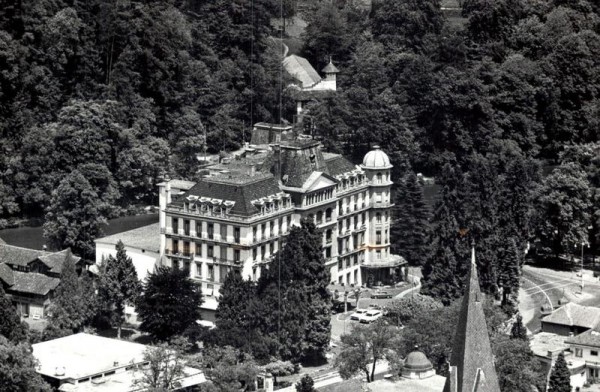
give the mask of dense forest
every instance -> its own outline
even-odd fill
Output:
[[[332,58],[341,71],[336,95],[306,105],[312,124],[328,149],[346,154],[357,162],[374,142],[383,145],[391,157],[399,190],[398,213],[406,215],[394,229],[394,244],[402,255],[402,238],[410,238],[409,261],[422,265],[426,279],[425,292],[449,301],[460,294],[468,248],[476,243],[484,290],[503,294],[507,302],[515,293],[523,251],[536,240],[542,253],[558,259],[581,242],[590,242],[590,252],[597,252],[600,218],[600,100],[600,7],[597,1],[465,0],[462,4],[462,18],[448,17],[438,0],[373,1],[370,7],[355,1],[212,0],[208,1],[48,0],[29,2],[4,0],[0,15],[0,226],[17,217],[45,217],[47,238],[57,247],[70,246],[83,255],[92,252],[92,239],[100,233],[98,224],[136,204],[155,203],[156,183],[166,175],[193,179],[197,154],[205,149],[213,153],[235,149],[247,138],[252,122],[291,120],[294,105],[281,78],[281,39],[287,36],[271,26],[272,19],[296,14],[308,23],[297,50],[319,70]],[[425,211],[412,176],[415,171],[434,176],[442,188],[434,211]]]

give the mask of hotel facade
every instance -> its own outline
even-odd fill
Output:
[[[391,196],[391,165],[388,156],[377,146],[365,155],[362,164],[356,166],[339,154],[323,152],[318,141],[294,137],[290,127],[259,123],[254,126],[253,139],[261,141],[262,145],[249,145],[237,156],[206,167],[199,182],[168,180],[160,184],[160,264],[187,269],[192,279],[202,286],[203,294],[218,296],[218,291],[228,272],[233,271],[256,281],[262,271],[283,246],[292,226],[298,225],[302,218],[311,217],[322,232],[323,253],[333,282],[349,285],[372,285],[380,283],[393,283],[398,271],[406,262],[402,257],[390,254]]]

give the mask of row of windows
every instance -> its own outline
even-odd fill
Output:
[[[310,205],[318,203],[333,198],[333,189],[327,189],[325,190],[316,192],[309,194],[308,194],[304,197],[305,203],[305,205]]]
[[[367,192],[363,192],[358,194],[350,196],[338,201],[338,214],[341,215],[345,214],[362,209],[366,207],[367,199]]]
[[[345,268],[350,268],[350,267],[359,265],[360,262],[364,261],[364,252],[361,252],[348,257],[343,257],[339,258],[338,263],[338,271],[340,271]]]
[[[287,225],[287,231],[289,232],[292,222],[292,215],[278,218],[278,230],[275,226],[275,220],[268,223],[264,223],[258,226],[253,226],[253,240],[254,242],[278,235],[285,234],[283,230],[284,218]],[[211,239],[219,239],[226,242],[229,238],[228,234],[230,225],[223,224],[219,224],[219,230],[220,238],[216,237],[214,223],[208,222],[206,226],[206,234],[204,237],[202,231],[202,221],[195,221],[196,233],[196,237]],[[181,222],[184,236],[191,236],[191,221],[186,219],[172,218],[172,231],[175,235],[180,233],[180,224]],[[233,225],[233,243],[241,243],[241,228]],[[269,230],[267,233],[267,226]]]
[[[358,186],[363,185],[366,181],[365,177],[363,174],[359,174],[356,176],[352,176],[347,179],[343,178],[340,183],[338,183],[337,188],[338,192],[340,190],[344,190]]]

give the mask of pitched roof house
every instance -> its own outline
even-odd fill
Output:
[[[456,331],[450,363],[450,373],[444,388],[444,392],[500,392],[500,389],[493,359],[482,302],[483,296],[480,291],[474,249],[472,252],[471,269],[468,281],[468,287],[464,297],[458,324]]]
[[[541,320],[542,328],[543,332],[555,333],[563,336],[578,335],[597,326],[600,322],[600,308],[591,306],[584,306],[573,303],[568,303],[553,312]]]
[[[69,248],[59,252],[49,252],[30,249],[4,244],[0,244],[0,282],[3,288],[17,306],[18,311],[23,315],[31,315],[36,318],[43,318],[45,310],[48,306],[54,290],[58,287],[63,266],[67,259],[71,258],[77,263],[81,259],[73,255]]]

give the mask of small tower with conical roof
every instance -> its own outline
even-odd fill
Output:
[[[335,66],[332,62],[331,56],[328,64],[322,69],[322,73],[326,74],[325,75],[324,81],[331,81],[336,82],[336,76],[340,71]]]
[[[454,343],[450,361],[450,373],[444,388],[444,392],[500,392],[497,374],[495,368],[483,307],[482,298],[479,285],[474,247],[471,259],[471,268],[468,281],[468,286],[463,299],[460,316],[455,335]]]

